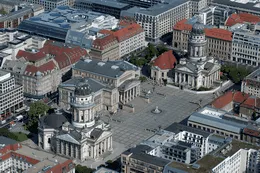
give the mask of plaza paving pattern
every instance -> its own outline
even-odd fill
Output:
[[[202,100],[201,105],[205,105],[209,103],[213,100],[213,94],[195,94],[191,93],[178,89],[168,87],[164,86],[156,86],[154,91],[151,95],[150,103],[145,102],[145,100],[140,97],[136,98],[129,103],[133,105],[135,109],[134,113],[122,110],[111,117],[110,121],[108,116],[104,115],[100,118],[106,122],[110,122],[112,128],[113,134],[113,141],[123,144],[126,149],[132,147],[153,135],[155,130],[159,129],[159,125],[162,129],[167,127],[174,122],[179,122],[188,117],[194,111],[199,108],[199,100]],[[146,83],[141,85],[141,90],[153,91],[153,87],[150,83]],[[154,114],[150,112],[157,106],[163,111],[159,114]]]

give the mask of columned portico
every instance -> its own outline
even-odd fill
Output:
[[[140,95],[140,81],[134,80],[129,83],[123,84],[121,84],[123,85],[119,87],[119,99],[120,103],[124,104],[128,103],[128,102],[133,100],[135,98]]]

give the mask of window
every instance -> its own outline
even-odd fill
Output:
[[[50,144],[51,143],[51,139],[49,137],[48,139],[48,143]]]

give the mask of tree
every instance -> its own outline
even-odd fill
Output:
[[[249,73],[250,75],[250,71],[245,68],[233,66],[231,65],[223,65],[221,68],[221,70],[223,73],[228,78],[233,82],[237,84],[241,82]]]
[[[158,48],[158,55],[160,55],[165,52],[169,50],[168,48],[163,45],[159,45]]]
[[[36,101],[38,102],[35,102],[30,105],[30,109],[28,113],[29,117],[29,120],[25,126],[26,129],[34,133],[38,132],[37,131],[38,124],[38,120],[39,116],[46,114],[46,112],[51,108],[48,105],[41,101]]]
[[[79,165],[77,165],[76,168],[75,172],[78,173],[90,173],[94,172],[94,169],[89,168],[85,166]]]
[[[8,13],[4,10],[3,6],[0,10],[0,14],[5,15]]]

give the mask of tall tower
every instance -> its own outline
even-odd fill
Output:
[[[78,83],[75,89],[75,93],[73,98],[71,102],[72,114],[73,116],[72,121],[72,125],[75,127],[80,128],[91,127],[95,125],[95,112],[94,107],[95,105],[93,95],[87,80],[83,79],[82,80],[82,81]]]
[[[199,20],[194,24],[193,24],[191,33],[190,34],[188,46],[189,58],[191,62],[201,63],[206,60],[207,42],[206,38],[205,37],[204,26]]]

